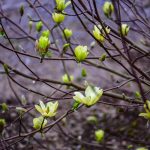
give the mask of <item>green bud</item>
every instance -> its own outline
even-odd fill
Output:
[[[73,32],[72,34],[72,30],[66,28],[65,30],[64,28],[63,34],[64,32],[64,36],[68,39],[72,36]]]
[[[86,119],[88,123],[93,124],[98,124],[98,120],[96,116],[88,116],[90,117],[86,117],[88,118]]]
[[[122,36],[127,36],[130,28],[127,24],[122,24],[121,26],[120,33],[122,33]]]
[[[86,69],[84,67],[81,72],[82,77],[86,77],[87,75]]]
[[[107,54],[103,53],[100,58],[101,63],[102,62],[105,61],[106,57],[106,55]]]
[[[36,22],[36,31],[39,32],[42,30],[43,24],[40,20],[37,24]]]
[[[35,118],[33,120],[33,128],[38,129],[42,129],[46,126],[47,122],[46,118],[45,120],[44,117],[40,116],[41,117]]]
[[[57,10],[62,12],[65,8],[71,4],[71,2],[69,0],[66,4],[65,1],[66,0],[56,0],[56,6]]]
[[[54,13],[53,12],[52,17],[55,23],[59,24],[63,22],[65,18],[65,15],[64,15],[60,13]]]
[[[67,43],[63,45],[63,50],[66,51],[67,49],[67,47],[68,49],[70,45],[71,44]]]
[[[19,10],[21,17],[24,15],[24,5],[22,4],[19,9]]]
[[[104,3],[103,7],[103,11],[105,15],[105,16],[109,18],[114,11],[114,7],[112,3],[107,1],[107,2]]]
[[[141,99],[141,95],[140,92],[136,91],[135,93],[135,97],[138,99]]]
[[[4,127],[6,124],[6,123],[5,119],[0,118],[0,133],[3,131]]]
[[[35,44],[36,48],[36,49],[40,56],[44,57],[46,54],[50,45],[50,41],[49,38],[48,38],[45,36],[41,36],[38,41],[37,39]]]
[[[96,39],[100,42],[104,42],[105,38],[103,37],[106,36],[102,33],[101,29],[102,31],[102,27],[100,26],[96,27],[98,26],[94,25],[93,34],[93,35],[95,38]],[[98,29],[98,27],[99,27],[99,28]]]
[[[50,31],[48,30],[44,30],[41,35],[42,36],[49,38],[50,34]]]
[[[2,103],[1,107],[2,105],[2,111],[4,112],[8,111],[8,105],[6,103]]]
[[[73,81],[74,79],[75,78],[71,75],[69,76],[66,74],[65,73],[62,77],[62,81],[65,83],[69,83]]]
[[[75,52],[76,60],[79,62],[84,61],[87,57],[89,53],[87,47],[88,46],[82,46],[80,45],[76,47],[74,51]]]
[[[6,34],[5,33],[2,27],[0,27],[0,37],[2,37]]]
[[[103,130],[99,129],[100,130],[96,130],[95,133],[95,138],[97,142],[103,142],[101,141],[105,138],[104,137],[105,132]]]

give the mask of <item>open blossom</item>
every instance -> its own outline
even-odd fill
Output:
[[[78,102],[83,104],[87,106],[91,106],[93,105],[98,101],[99,101],[103,93],[103,90],[98,88],[99,87],[88,86],[85,91],[85,97],[83,94],[79,92],[74,92],[75,96],[72,98]]]
[[[52,117],[56,115],[58,106],[59,105],[57,101],[55,103],[51,102],[49,102],[45,105],[42,101],[40,101],[40,105],[35,105],[36,110],[41,113],[42,116],[45,117]]]

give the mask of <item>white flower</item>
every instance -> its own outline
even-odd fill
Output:
[[[56,115],[58,106],[58,102],[56,101],[55,103],[51,102],[49,102],[45,105],[42,101],[40,101],[40,105],[35,105],[36,110],[41,113],[42,116],[47,117],[52,117]]]
[[[82,93],[78,92],[74,92],[75,96],[74,95],[73,99],[80,103],[85,104],[87,106],[91,106],[95,104],[98,100],[100,100],[101,97],[103,93],[103,90],[98,88],[99,87],[88,86],[85,91],[85,97]]]

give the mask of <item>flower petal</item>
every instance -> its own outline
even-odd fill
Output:
[[[44,110],[46,108],[44,103],[42,103],[44,102],[40,100],[39,102],[42,109]]]
[[[36,110],[42,114],[43,112],[40,106],[39,105],[35,105]]]

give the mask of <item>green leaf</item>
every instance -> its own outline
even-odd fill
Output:
[[[7,75],[8,74],[9,74],[8,64],[7,66],[7,64],[3,64],[3,67]]]
[[[86,77],[87,75],[86,69],[84,68],[83,68],[81,73],[82,77]]]
[[[74,101],[72,108],[72,110],[77,110],[78,106],[79,108],[80,103],[76,101]]]
[[[44,55],[49,58],[52,57],[52,51],[46,51],[48,52]]]

